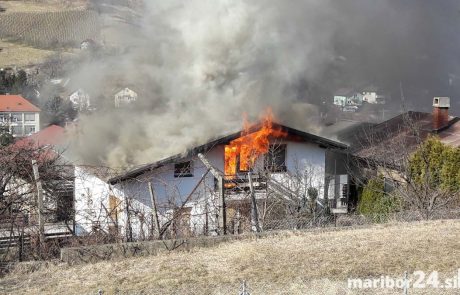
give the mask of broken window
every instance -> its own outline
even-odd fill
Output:
[[[270,145],[270,148],[268,153],[266,154],[264,164],[264,169],[271,172],[285,172],[287,171],[286,164],[286,144],[279,144],[275,145]]]
[[[187,162],[177,163],[174,166],[174,177],[193,177],[192,161],[188,161]]]

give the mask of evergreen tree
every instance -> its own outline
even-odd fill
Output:
[[[444,144],[436,137],[433,136],[428,138],[412,156],[409,162],[409,170],[412,178],[415,182],[420,184],[424,183],[428,183],[432,188],[445,190],[451,192],[458,192],[460,189],[460,148],[448,146]]]

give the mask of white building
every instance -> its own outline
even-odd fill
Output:
[[[120,107],[124,105],[127,105],[136,101],[138,97],[138,94],[132,90],[128,88],[124,88],[124,89],[116,93],[114,97],[115,99],[115,107],[119,108]]]
[[[269,151],[254,160],[253,165],[249,168],[242,164],[242,154],[231,153],[229,149],[234,142],[257,133],[261,125],[255,126],[249,134],[244,136],[239,132],[226,136],[191,149],[185,154],[176,155],[160,161],[145,165],[108,180],[86,170],[76,170],[75,192],[77,224],[78,229],[78,220],[97,220],[96,224],[80,226],[80,233],[88,232],[92,226],[108,228],[116,223],[118,231],[123,235],[127,234],[128,224],[133,237],[141,239],[149,234],[152,227],[153,200],[149,188],[149,182],[152,186],[161,225],[171,228],[182,228],[179,236],[190,234],[216,234],[219,226],[219,186],[214,175],[198,156],[203,153],[211,166],[223,176],[227,225],[230,231],[240,231],[240,225],[248,220],[248,204],[249,176],[250,174],[257,202],[263,202],[276,195],[296,204],[314,193],[317,206],[325,206],[330,199],[343,198],[340,204],[346,213],[347,204],[342,195],[336,196],[329,180],[337,178],[328,174],[337,172],[338,163],[336,154],[341,155],[346,145],[321,137],[274,123],[273,128],[279,131],[282,136],[270,138]],[[91,215],[90,219],[83,214]]]
[[[69,97],[69,99],[72,103],[74,107],[74,109],[81,110],[79,111],[87,110],[91,107],[90,101],[90,97],[88,93],[81,89],[78,89],[78,90],[72,93]]]
[[[21,137],[29,135],[39,131],[40,129],[40,114],[41,110],[20,95],[0,95],[0,128],[9,132],[15,137]]]
[[[363,97],[363,101],[368,103],[371,104],[385,104],[386,96],[380,93],[378,88],[373,86],[369,86],[365,88],[364,88],[362,92]]]
[[[362,105],[363,101],[363,96],[361,93],[357,92],[350,88],[344,88],[337,90],[334,95],[334,99],[333,101],[334,105],[336,105],[342,108],[343,111],[345,107],[357,107]]]

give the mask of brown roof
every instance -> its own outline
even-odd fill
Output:
[[[447,125],[442,128],[437,130],[433,129],[433,115],[430,113],[416,112],[407,112],[391,119],[369,128],[361,133],[354,139],[351,148],[352,155],[362,158],[371,158],[384,161],[389,159],[390,156],[393,161],[398,159],[398,153],[402,160],[403,155],[416,149],[420,141],[425,139],[430,135],[437,135],[442,142],[454,146],[460,146],[460,118],[451,116]],[[411,125],[416,128],[410,128]]]
[[[40,109],[21,96],[19,95],[0,95],[0,112],[40,112]]]
[[[178,154],[162,160],[144,165],[131,170],[122,175],[120,175],[109,180],[111,184],[130,179],[133,179],[140,175],[165,165],[180,161],[188,157],[197,155],[198,153],[202,153],[208,151],[217,145],[227,144],[233,140],[241,137],[242,131],[238,131],[229,135],[212,140],[204,144],[190,149],[186,152],[182,154]],[[298,137],[303,140],[311,142],[325,148],[344,150],[348,148],[346,144],[313,134],[302,131],[277,123],[273,123],[274,128],[283,131],[289,135]],[[262,128],[262,124],[260,123],[253,126],[249,129],[249,133],[256,132]]]
[[[457,147],[460,147],[460,121],[456,121],[458,122],[453,123],[449,128],[442,131],[438,134],[440,138],[441,142],[442,142],[449,145]]]

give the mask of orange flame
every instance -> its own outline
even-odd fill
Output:
[[[256,161],[260,156],[268,153],[270,146],[270,139],[285,137],[287,136],[286,132],[273,126],[273,114],[271,109],[267,109],[264,113],[261,120],[261,127],[258,131],[251,130],[255,125],[248,122],[247,118],[245,116],[243,124],[244,128],[240,137],[230,142],[230,144],[225,147],[225,175],[234,175],[239,171],[248,171],[253,168]]]

